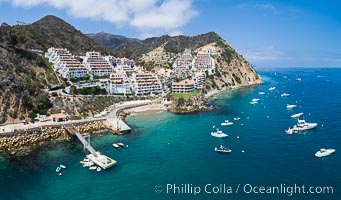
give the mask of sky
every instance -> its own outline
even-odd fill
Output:
[[[197,35],[212,31],[216,32],[249,61],[257,67],[341,67],[341,3],[336,0],[267,0],[145,0],[84,0],[80,1],[64,0],[0,0],[0,23],[5,22],[14,26],[18,21],[32,23],[47,15],[54,15],[63,19],[84,33],[91,33],[104,32],[142,39],[153,36],[170,35]]]

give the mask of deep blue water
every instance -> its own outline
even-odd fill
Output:
[[[101,172],[94,172],[80,166],[79,161],[85,157],[81,145],[59,144],[39,152],[29,159],[17,161],[0,160],[0,199],[89,199],[218,199],[320,199],[341,199],[341,174],[340,170],[341,162],[340,152],[341,148],[341,69],[276,69],[276,70],[260,72],[265,83],[259,86],[240,89],[219,95],[211,102],[216,108],[212,111],[188,115],[176,115],[165,112],[148,112],[128,117],[127,121],[133,128],[131,133],[121,136],[106,134],[93,137],[91,142],[95,148],[118,161],[117,166]],[[290,197],[286,194],[245,194],[242,187],[248,184],[255,186],[291,186],[295,184],[299,186],[333,186],[333,194],[294,194]],[[284,135],[284,130],[296,123],[289,115],[303,111],[305,121],[319,123],[317,129],[294,135]],[[190,184],[201,187],[201,193],[195,196],[191,194],[173,194],[174,189],[166,193],[167,184]],[[203,191],[206,184],[218,185],[223,183],[227,188],[231,187],[233,194],[207,194]],[[321,159],[315,157],[314,153],[322,147],[335,148],[336,152],[332,155]],[[230,135],[225,139],[215,138],[209,135],[214,125]],[[233,150],[229,155],[215,153],[213,148],[221,144]],[[230,127],[220,127],[220,123],[226,119],[232,120],[234,116],[242,118]],[[62,176],[56,176],[55,169],[58,164],[65,164],[67,168]],[[114,149],[111,144],[118,141],[122,141],[130,146],[124,149]],[[252,98],[261,98],[260,103],[254,106],[249,103]],[[299,105],[292,111],[286,109],[286,103]],[[164,190],[160,193],[155,192],[155,185],[160,185]],[[279,97],[282,92],[290,93],[291,97]],[[268,91],[269,86],[276,86],[276,91]],[[294,81],[297,76],[302,78],[301,82]],[[266,95],[258,95],[259,91],[264,91]],[[240,185],[237,195],[235,190]]]

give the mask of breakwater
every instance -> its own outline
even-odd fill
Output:
[[[63,141],[68,141],[71,139],[64,128],[60,125],[53,125],[55,126],[50,126],[31,129],[25,130],[19,130],[15,132],[2,135],[0,135],[0,153],[6,153],[12,155],[20,155],[27,154],[36,148],[52,142]],[[93,121],[89,122],[76,124],[74,125],[79,129],[81,133],[94,133],[107,130],[106,126],[100,121]]]

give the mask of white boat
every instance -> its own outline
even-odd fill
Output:
[[[259,95],[264,95],[266,93],[264,92],[258,92]]]
[[[81,163],[83,167],[89,167],[93,165],[93,163],[92,162],[88,162],[80,161],[80,163]]]
[[[60,165],[60,168],[66,169],[66,166],[64,165]]]
[[[232,119],[236,120],[234,121],[237,121],[241,119],[242,118],[236,117]]]
[[[96,170],[97,172],[101,171],[101,167],[97,167]]]
[[[90,165],[89,170],[96,170],[98,168],[95,166],[91,166]]]
[[[63,175],[61,174],[63,173],[58,173],[59,176]]]
[[[83,161],[87,162],[91,161],[87,158],[84,158]]]
[[[295,131],[301,131],[308,130],[316,128],[316,126],[319,124],[315,123],[308,123],[304,120],[298,120],[297,126],[296,124],[293,128]]]
[[[113,147],[117,148],[121,147],[117,144],[116,143],[112,144]]]
[[[304,113],[302,112],[300,113],[299,113],[291,115],[291,118],[297,118],[301,117]]]
[[[282,92],[281,97],[287,97],[291,95],[287,93],[283,93]]]
[[[58,166],[56,169],[56,172],[59,173],[61,169],[62,168]]]
[[[121,142],[120,142],[116,144],[120,146],[122,147],[126,146]]]
[[[290,127],[286,130],[285,131],[286,134],[291,134],[299,132],[293,129],[295,128],[290,128]]]
[[[286,108],[288,109],[292,109],[296,107],[297,107],[297,105],[291,104],[287,104]]]
[[[259,103],[255,101],[252,101],[249,103],[253,105]]]
[[[233,122],[229,122],[229,120],[225,120],[225,121],[221,123],[221,126],[230,126],[234,124]]]
[[[298,77],[294,80],[299,81],[303,80],[302,79]]]
[[[224,153],[229,153],[233,150],[231,150],[227,148],[222,145],[218,146],[220,147],[215,147],[215,151],[217,152]]]
[[[323,157],[328,156],[335,152],[337,150],[333,149],[328,149],[322,148],[314,154],[316,155],[314,156],[319,157]]]
[[[250,101],[255,102],[257,102],[261,100],[257,98],[254,98]]]
[[[221,138],[227,137],[228,135],[222,132],[222,131],[217,129],[217,131],[215,132],[211,132],[211,136]]]
[[[276,87],[271,87],[267,90],[272,91],[276,89]]]

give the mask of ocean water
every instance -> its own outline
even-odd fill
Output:
[[[92,144],[98,150],[118,161],[116,166],[101,172],[90,171],[78,163],[85,157],[81,146],[64,143],[45,148],[26,159],[18,160],[0,159],[0,199],[27,199],[31,200],[54,199],[90,200],[97,199],[223,199],[296,199],[300,200],[323,199],[341,199],[341,153],[341,91],[341,69],[277,69],[268,71],[259,71],[265,81],[263,85],[235,90],[218,96],[211,101],[215,110],[187,115],[176,115],[165,112],[147,112],[127,117],[127,122],[133,129],[131,133],[121,136],[103,134],[92,137]],[[289,116],[299,112],[304,112],[304,119],[309,122],[318,122],[317,129],[287,136],[283,131],[297,122]],[[313,187],[321,193],[321,187],[331,186],[334,194],[303,194],[303,189],[294,188],[295,184],[306,188]],[[331,156],[317,159],[313,154],[322,147],[335,148],[336,152]],[[226,139],[215,138],[210,135],[214,125],[229,135]],[[214,152],[214,147],[224,145],[233,151],[228,154],[221,154]],[[220,123],[227,119],[233,121],[233,117],[240,117],[241,121],[235,121],[233,126],[221,128]],[[282,195],[278,191],[262,193],[259,187],[272,188],[282,186]],[[61,177],[56,175],[55,167],[60,164],[68,166]],[[129,144],[128,148],[114,149],[111,144],[120,141]],[[287,103],[299,105],[294,110],[286,110]],[[251,98],[261,99],[258,105],[250,105]],[[291,97],[281,97],[280,94],[285,92],[290,93]],[[267,91],[270,86],[276,86],[276,91]],[[296,77],[302,77],[302,82],[294,81]],[[264,91],[266,95],[258,95],[259,91]],[[297,191],[290,196],[292,190]]]

